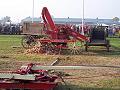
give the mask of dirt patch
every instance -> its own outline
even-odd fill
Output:
[[[103,55],[99,55],[96,53],[92,52],[88,52],[87,51],[88,55],[84,54],[78,55],[47,55],[39,54],[39,59],[41,58],[45,60],[26,60],[21,61],[13,59],[7,58],[0,58],[0,69],[5,71],[6,70],[15,70],[19,69],[22,65],[27,65],[29,63],[37,63],[41,65],[49,65],[53,62],[58,58],[59,58],[59,63],[56,64],[59,65],[65,65],[63,66],[69,65],[67,66],[74,65],[105,65],[120,66],[120,57],[114,57]],[[117,84],[114,85],[114,81],[113,83],[110,81],[108,80],[119,80],[118,82],[119,84],[120,78],[120,69],[115,68],[96,68],[92,69],[88,69],[74,70],[62,70],[62,72],[64,72],[70,75],[71,76],[65,76],[64,79],[67,83],[68,84],[80,86],[87,87],[105,87],[106,82],[104,85],[103,81],[107,81],[108,84],[106,85],[109,85],[109,83],[112,83],[110,87],[116,88],[116,87],[120,88],[120,86]],[[36,58],[33,54],[28,54],[28,56],[34,56]],[[112,86],[113,85],[115,86]]]
[[[78,55],[80,56],[77,55],[75,56],[62,56],[60,57],[60,61],[58,65],[112,65],[119,66],[120,64],[120,58],[118,57],[112,57],[98,56],[92,55],[94,56],[87,55],[89,56],[85,55]]]
[[[72,85],[81,85],[79,86],[83,85],[87,87],[92,87],[90,86],[95,87],[103,87],[104,86],[102,82],[103,79],[105,81],[106,79],[109,83],[109,80],[113,79],[117,79],[120,80],[120,69],[109,69],[111,68],[106,69],[102,69],[98,68],[100,69],[91,69],[77,70],[69,70],[67,71],[65,70],[66,73],[69,73],[70,76],[66,77],[64,77],[66,82]]]

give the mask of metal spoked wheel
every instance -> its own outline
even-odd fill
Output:
[[[22,46],[26,49],[29,49],[35,46],[36,42],[33,36],[29,35],[25,36],[24,36],[21,41]]]
[[[50,54],[51,55],[55,54],[56,55],[60,54],[61,49],[56,47],[56,46],[50,43],[45,45],[44,46],[44,47],[46,54]]]
[[[43,45],[44,50],[46,54],[48,54],[52,55],[53,53],[53,49],[54,51],[52,44],[50,43],[46,43],[48,44]]]
[[[78,55],[83,51],[82,46],[83,48],[83,43],[81,42],[77,43],[79,42],[74,42],[70,43],[68,48],[69,52],[68,53],[72,55]]]

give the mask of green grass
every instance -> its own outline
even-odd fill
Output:
[[[1,55],[4,54],[8,55],[6,54],[11,55],[16,53],[17,50],[18,52],[18,48],[13,48],[14,46],[18,46],[22,47],[21,44],[21,36],[17,36],[13,35],[9,36],[11,35],[0,35],[0,53]]]
[[[0,55],[4,55],[17,60],[27,60],[25,59],[33,60],[31,59],[35,60],[39,60],[46,59],[46,57],[42,57],[38,55],[30,56],[26,56],[28,55],[23,54],[25,49],[22,47],[21,42],[22,35],[0,35]],[[92,51],[98,53],[98,55],[104,55],[109,56],[113,55],[111,56],[116,56],[120,55],[120,38],[109,38],[111,46],[117,50],[118,51],[114,51],[114,50],[110,52],[103,51],[99,50],[98,51],[96,47],[96,50],[94,50]],[[77,44],[79,45],[82,44],[78,42]],[[17,48],[14,48],[15,47]]]
[[[6,48],[7,49],[11,48],[11,46],[21,46],[21,36],[17,36],[13,35],[9,36],[11,35],[0,35],[0,49]]]
[[[120,84],[120,77],[118,78],[117,78],[106,80],[100,80],[100,85],[101,83],[103,87],[109,88],[113,88],[113,87],[117,89],[118,88],[120,88],[119,86]]]
[[[111,45],[115,48],[120,50],[120,38],[109,38]]]
[[[21,35],[0,35],[0,57],[9,57],[7,59],[9,58],[10,59],[21,61],[40,61],[52,59],[51,57],[53,56],[48,57],[34,54],[35,55],[27,55],[25,54],[25,50],[22,46],[21,44],[21,40],[23,36]],[[2,58],[4,59],[6,58]]]
[[[43,56],[42,57],[39,55],[25,55],[24,53],[25,49],[22,47],[21,42],[22,35],[0,35],[0,56],[6,56],[12,59],[21,60],[28,60],[26,59],[31,60],[36,60],[36,61],[48,59],[47,57]],[[120,38],[109,38],[111,46],[113,46],[111,47],[116,49],[109,52],[104,51],[106,50],[103,51],[101,50],[97,47],[91,51],[99,54],[96,55],[98,55],[112,57],[119,57],[120,53]],[[79,41],[78,44],[79,45],[80,45]],[[17,48],[14,48],[15,47]]]
[[[22,35],[0,35],[0,49],[4,49],[2,48],[7,49],[11,49],[12,46],[18,46],[23,47],[21,45],[21,41]],[[120,38],[109,38],[110,42],[110,43],[112,46],[113,47],[117,47],[115,48],[120,49]],[[80,45],[82,44],[78,42],[77,44]]]
[[[11,58],[9,59],[14,59],[14,58],[19,60],[19,56],[20,58],[24,58],[24,55],[26,58],[24,60],[27,58],[23,53],[23,50],[25,49],[22,48],[21,41],[22,36],[18,35],[0,35],[0,56],[3,57],[5,56]]]
[[[80,85],[78,86],[78,85],[70,85],[69,83],[67,86],[66,85],[63,86],[63,85],[58,87],[57,89],[54,90],[120,90],[119,85],[120,85],[120,83],[118,83],[119,81],[117,82],[117,81],[116,82],[114,80],[110,80],[110,81],[109,80],[108,81],[103,81],[101,80],[101,82],[100,83],[103,82],[104,84],[102,84],[104,87],[97,87],[95,86],[94,87],[92,86],[90,87],[88,85]],[[110,86],[112,82],[112,86]],[[107,85],[107,86],[104,86],[104,85]],[[113,86],[113,85],[116,85],[116,86]],[[116,86],[118,86],[117,88]],[[117,85],[116,84],[117,83]],[[115,83],[115,84],[114,84]],[[110,85],[109,84],[110,84]]]
[[[99,48],[100,47],[93,46],[88,49],[88,51],[93,51],[91,52],[98,53],[96,54],[100,56],[111,57],[119,57],[120,55],[120,38],[108,38],[108,39],[110,42],[111,47],[110,48],[110,52],[107,52],[106,49],[107,48],[102,46]],[[103,47],[105,50],[101,50],[100,48]]]

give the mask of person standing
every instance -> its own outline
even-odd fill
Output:
[[[115,36],[116,32],[116,28],[114,26],[112,32],[113,32],[113,36]]]
[[[109,26],[108,29],[108,34],[111,38],[113,35],[113,30],[111,26]]]

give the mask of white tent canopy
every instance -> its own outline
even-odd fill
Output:
[[[103,26],[109,26],[109,25],[102,23],[104,24],[100,24]]]

